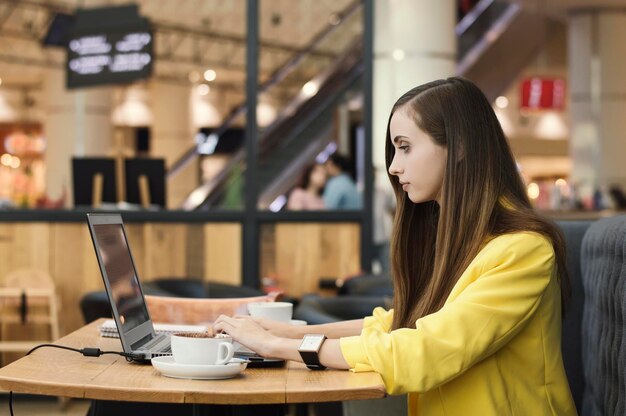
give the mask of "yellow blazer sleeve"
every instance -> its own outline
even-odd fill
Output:
[[[372,370],[381,374],[388,393],[424,392],[432,389],[459,375],[476,363],[495,352],[517,334],[534,313],[553,274],[554,266],[554,254],[552,246],[545,238],[533,233],[516,233],[495,238],[480,253],[461,279],[472,280],[454,299],[447,302],[441,310],[417,320],[415,328],[404,328],[389,332],[379,325],[365,326],[360,336],[342,338],[340,342],[342,354],[353,370],[358,371]],[[477,276],[466,276],[467,272]]]
[[[364,318],[363,326],[363,330],[370,329],[386,333],[389,333],[392,325],[393,317],[393,309],[388,311],[381,307],[378,307],[374,309],[372,316]],[[340,338],[340,344],[344,357],[358,357],[362,354],[360,350],[361,346],[359,342],[347,342],[352,338],[359,338],[357,337],[349,337],[347,338]],[[348,361],[349,365],[354,372],[375,371],[371,366],[363,362],[354,361],[352,362]]]
[[[385,332],[389,332],[391,328],[393,319],[393,309],[388,311],[381,307],[376,307],[373,312],[373,315],[365,318],[364,317],[363,328],[375,328]]]

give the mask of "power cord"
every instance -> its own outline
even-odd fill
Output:
[[[109,354],[114,354],[119,355],[125,357],[129,361],[136,359],[145,359],[143,354],[128,353],[117,351],[103,351],[98,348],[88,347],[81,349],[74,348],[60,345],[52,344],[40,344],[31,349],[31,350],[25,354],[28,355],[40,348],[47,347],[63,349],[80,353],[84,356],[91,357],[98,357],[102,355]]]
[[[144,354],[128,353],[117,351],[103,351],[98,348],[88,347],[80,349],[54,344],[41,344],[36,346],[26,353],[26,356],[29,355],[37,349],[46,347],[62,349],[80,353],[84,356],[89,357],[99,357],[106,354],[114,354],[122,356],[128,361],[137,360],[141,360],[145,358]],[[9,391],[9,402],[10,416],[14,416],[13,407],[13,392]]]

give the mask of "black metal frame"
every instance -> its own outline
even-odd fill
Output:
[[[373,74],[373,29],[374,9],[373,0],[364,0],[364,31],[364,110],[365,145],[364,154],[365,162],[364,207],[361,211],[341,212],[284,212],[276,213],[257,210],[257,203],[259,191],[257,178],[258,158],[258,134],[256,112],[258,89],[258,68],[259,32],[258,17],[259,13],[258,0],[247,0],[246,103],[246,146],[245,201],[243,225],[243,268],[242,284],[253,287],[258,287],[260,283],[260,226],[264,223],[295,222],[353,222],[360,223],[360,247],[361,269],[365,271],[371,271],[372,241],[372,212],[373,182],[372,147],[372,96]]]
[[[257,218],[257,203],[258,187],[257,176],[258,154],[258,133],[256,112],[258,95],[258,48],[259,35],[258,19],[259,15],[258,0],[247,0],[247,8],[246,12],[247,20],[246,71],[246,145],[245,198],[243,233],[243,250],[242,254],[243,264],[243,269],[242,283],[247,286],[258,287],[260,282],[259,269],[260,239],[259,226]]]

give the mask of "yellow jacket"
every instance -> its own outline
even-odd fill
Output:
[[[341,338],[340,343],[343,356],[354,371],[376,371],[381,375],[389,394],[408,393],[409,414],[424,416],[455,415],[504,416],[575,415],[576,411],[569,388],[562,361],[561,348],[561,306],[560,289],[555,272],[553,247],[549,241],[536,233],[521,232],[499,236],[488,242],[460,277],[441,310],[417,320],[415,328],[390,331],[393,312],[378,308],[366,319],[360,336]]]

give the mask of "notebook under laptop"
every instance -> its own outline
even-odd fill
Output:
[[[153,324],[150,318],[139,279],[126,235],[121,215],[117,214],[87,214],[89,228],[102,276],[124,352],[135,354],[137,360],[149,360],[155,356],[171,355],[170,339],[168,334],[156,334]]]

